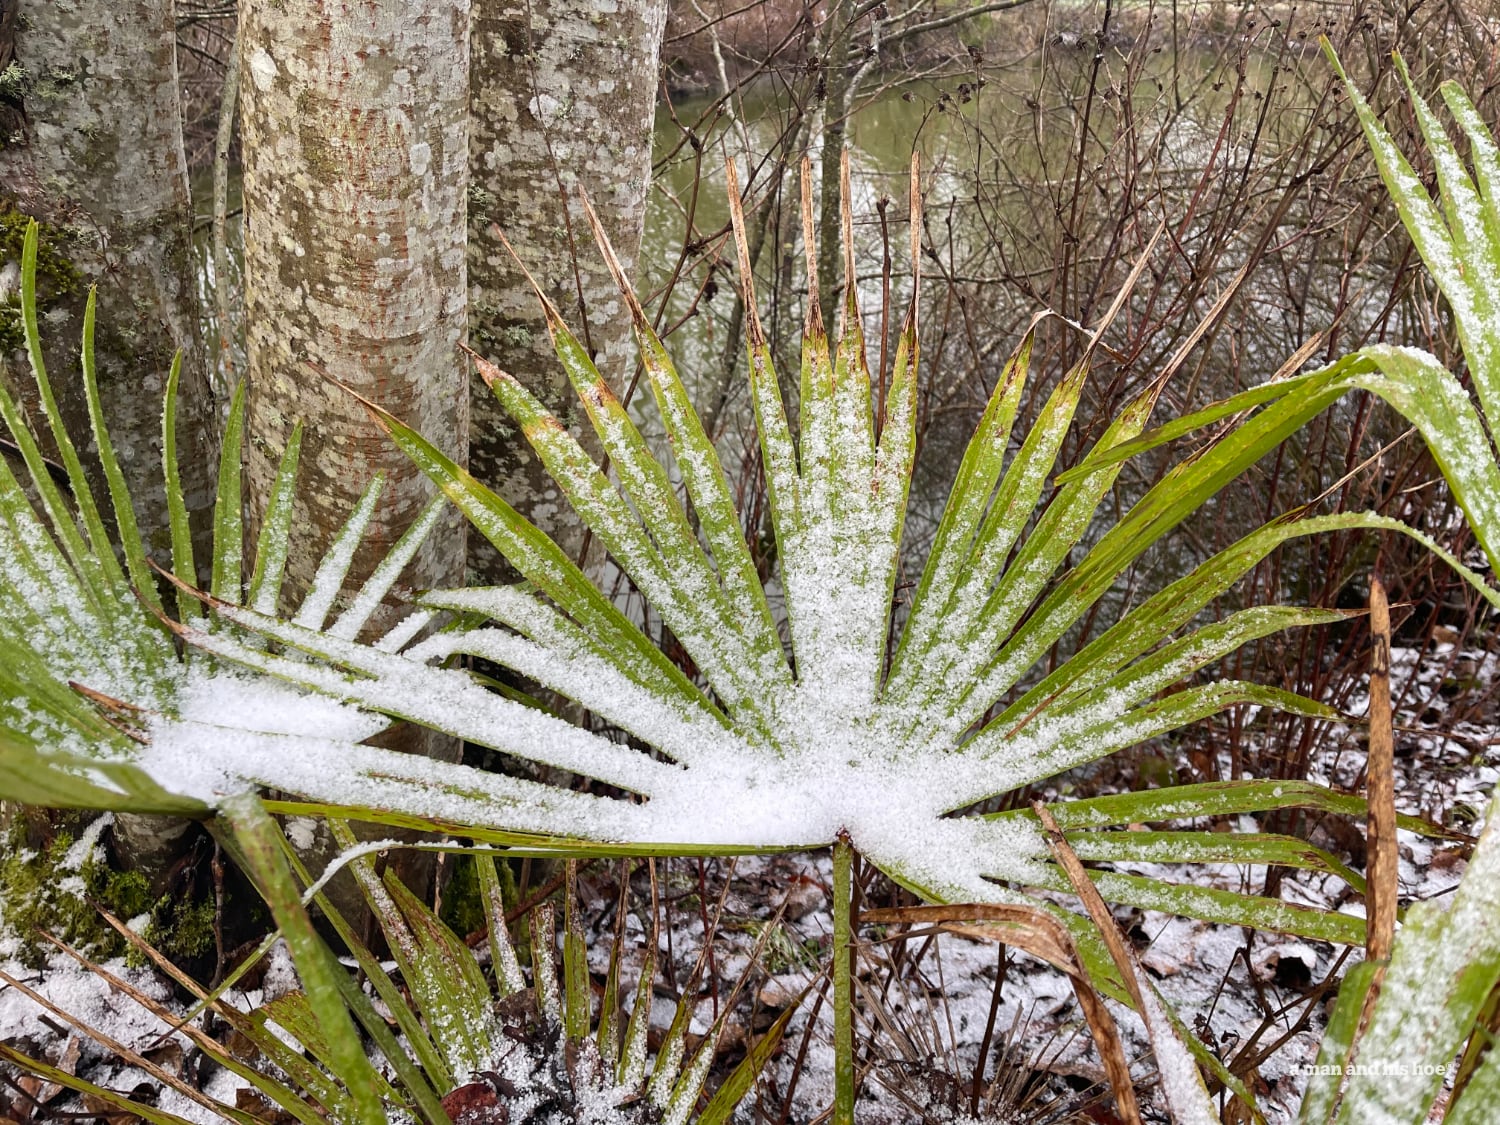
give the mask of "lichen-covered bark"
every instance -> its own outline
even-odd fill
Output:
[[[472,189],[469,257],[473,344],[535,392],[581,437],[588,427],[554,355],[535,298],[503,247],[487,230],[497,222],[549,296],[593,349],[601,370],[617,387],[632,371],[634,356],[628,316],[593,241],[575,196],[565,212],[560,191],[586,190],[628,271],[633,268],[639,248],[649,176],[660,45],[666,10],[665,0],[474,0],[471,112]],[[582,542],[582,527],[491,395],[476,380],[472,387],[471,469],[576,557]],[[490,544],[474,536],[470,543],[470,566],[488,581],[504,576]]]
[[[287,595],[301,597],[323,553],[371,477],[382,471],[388,480],[368,537],[353,561],[352,582],[369,574],[433,493],[431,484],[378,429],[358,401],[331,379],[384,406],[461,462],[465,459],[468,406],[465,370],[457,351],[467,324],[465,241],[468,149],[469,0],[242,0],[240,32],[249,434],[247,465],[252,523],[265,504],[283,450],[298,419],[305,424]],[[405,573],[404,582],[417,589],[463,581],[464,525],[454,511],[436,528]],[[397,728],[382,745],[456,761],[458,741],[413,728]],[[431,876],[430,856],[408,852],[398,857],[394,867],[419,893]],[[347,917],[363,914],[358,893],[347,879],[329,889]],[[389,625],[400,610],[389,606],[379,623]]]
[[[191,256],[191,201],[182,141],[172,0],[0,0],[0,35],[15,39],[0,45],[0,60],[7,62],[0,115],[0,379],[20,399],[45,447],[51,447],[22,343],[19,308],[19,256],[28,216],[43,223],[38,282],[44,356],[67,428],[81,448],[100,509],[109,512],[102,473],[94,456],[78,358],[88,286],[97,286],[96,364],[104,410],[148,547],[163,564],[170,560],[168,521],[161,465],[161,403],[174,352],[184,353],[178,415],[182,481],[205,561],[209,511],[212,505],[217,427],[199,330]],[[122,863],[155,878],[181,853],[187,821],[122,815],[115,820],[115,852]]]
[[[7,71],[6,94],[25,114],[0,137],[0,336],[0,377],[35,410],[29,367],[19,345],[18,262],[23,215],[42,220],[44,247],[40,286],[45,356],[71,432],[81,444],[90,434],[77,364],[84,302],[89,284],[98,285],[97,363],[105,410],[145,533],[159,559],[166,560],[168,537],[160,458],[161,398],[174,351],[184,352],[179,419],[184,484],[190,509],[205,512],[212,502],[216,425],[199,332],[190,250],[192,210],[181,133],[172,0],[4,0],[15,34],[13,65]]]
[[[431,485],[373,424],[360,402],[316,371],[381,404],[462,461],[467,418],[466,378],[457,350],[466,328],[465,200],[468,183],[468,0],[245,0],[240,19],[250,449],[247,458],[252,514],[263,507],[285,443],[298,419],[305,423],[290,581],[295,593],[307,587],[318,559],[376,471],[389,479],[367,542],[354,563],[354,576],[366,575],[432,494]],[[463,530],[456,514],[438,528],[407,572],[407,582],[419,588],[462,581]]]

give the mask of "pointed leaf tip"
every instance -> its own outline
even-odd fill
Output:
[[[740,276],[740,286],[746,321],[747,338],[751,347],[757,350],[765,345],[766,339],[759,316],[756,302],[752,266],[739,183],[734,162],[731,158],[725,161],[726,186],[732,226],[736,243]]]
[[[812,339],[825,335],[820,302],[819,281],[812,202],[813,198],[811,159],[804,154],[800,168],[801,211],[808,291],[808,299],[804,330],[805,335]]]
[[[460,349],[473,359],[480,377],[489,388],[493,390],[496,382],[504,380],[514,381],[514,378],[494,363],[467,345],[459,344]]]
[[[488,229],[488,233],[500,241],[516,266],[520,270],[526,281],[542,306],[544,315],[548,323],[549,332],[555,332],[563,323],[561,316],[517,251],[507,238],[498,223],[492,222]]]
[[[852,225],[853,212],[849,149],[845,147],[840,154],[840,191],[841,237],[844,260],[845,283],[843,298],[843,319],[840,332],[857,331],[859,314],[857,276]]]
[[[581,186],[577,192],[597,245],[638,330],[648,329],[648,320],[598,215],[593,207],[586,191]]]
[[[394,415],[348,384],[334,377],[321,367],[309,361],[303,360],[302,365],[305,369],[337,387],[352,397],[369,411],[377,425],[389,433],[389,422],[395,420]]]

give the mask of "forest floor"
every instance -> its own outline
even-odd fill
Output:
[[[1025,955],[954,935],[909,935],[895,942],[863,930],[857,974],[860,1001],[856,1031],[863,1078],[858,1119],[862,1124],[1108,1120],[1104,1076],[1067,979]],[[746,972],[750,973],[720,1044],[727,1064],[789,1004],[803,998],[782,1042],[736,1119],[761,1122],[816,1123],[832,1100],[831,1010],[821,969],[831,942],[830,861],[826,855],[781,855],[657,864],[662,969],[651,1023],[662,1032],[673,1016],[677,987],[690,979],[711,928],[713,957],[698,989],[690,1038],[704,1036]],[[1270,1122],[1293,1121],[1304,1083],[1301,1070],[1314,1060],[1338,977],[1360,956],[1327,944],[1139,911],[1116,911],[1147,969],[1178,1012],[1248,1083]],[[1392,653],[1397,697],[1397,792],[1399,809],[1470,831],[1500,776],[1500,747],[1492,695],[1500,665],[1495,655],[1440,646]],[[76,1018],[214,1097],[235,1105],[239,1079],[210,1063],[179,1033],[158,1042],[166,1028],[157,1018],[60,953],[39,971],[10,960],[0,945],[0,967]],[[125,1064],[14,989],[0,984],[0,1042],[193,1121],[220,1119],[139,1068]],[[641,864],[632,877],[632,913],[616,917],[621,867],[600,865],[578,879],[592,966],[602,980],[617,928],[624,927],[622,979],[634,980],[650,923],[651,885]],[[37,1079],[10,1076],[0,1088],[0,1123],[89,1119],[125,1125],[130,1119]],[[1458,851],[1402,831],[1399,845],[1401,902],[1439,899],[1457,884],[1465,865]],[[1314,753],[1308,779],[1351,789],[1362,783],[1363,752],[1353,731],[1333,731]],[[1233,890],[1262,891],[1266,870],[1227,865],[1134,865],[1126,870]],[[1359,913],[1359,897],[1334,876],[1292,872],[1279,885],[1285,900]],[[236,1006],[248,1011],[295,987],[295,975],[281,946],[251,987],[230,994]],[[1115,1013],[1148,1109],[1155,1097],[1149,1047],[1140,1021],[1116,1005]],[[1309,826],[1306,837],[1357,868],[1363,868],[1362,834],[1328,822]],[[106,967],[158,1000],[181,1002],[157,975],[116,962]],[[1102,773],[1078,780],[1090,793],[1110,791],[1119,778]],[[1222,830],[1265,831],[1269,825],[1246,815]],[[1462,697],[1464,714],[1446,703]]]

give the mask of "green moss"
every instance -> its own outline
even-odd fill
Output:
[[[140,935],[150,945],[175,963],[185,964],[212,952],[215,946],[216,905],[212,898],[193,898],[171,893],[155,896],[147,879],[138,872],[126,872],[113,869],[99,856],[85,867],[84,880],[91,896],[113,915],[123,919],[148,917]],[[134,949],[124,950],[128,963],[139,966],[146,965],[146,957]]]
[[[15,956],[34,969],[44,965],[50,948],[35,937],[39,930],[52,934],[88,955],[100,959],[116,955],[123,950],[123,940],[101,920],[86,898],[90,893],[87,870],[96,860],[92,851],[80,866],[69,860],[84,823],[78,818],[52,826],[50,841],[38,847],[28,846],[26,821],[20,817],[5,834],[0,869],[0,930],[8,937],[18,939]]]
[[[452,857],[451,874],[442,896],[440,916],[442,921],[461,938],[480,930],[488,924],[475,863],[472,856],[460,854]]]
[[[114,870],[97,853],[85,863],[82,875],[89,894],[106,907],[112,914],[123,919],[131,919],[148,912],[153,904],[148,881],[140,872]]]
[[[37,261],[38,313],[43,314],[52,305],[78,291],[85,282],[82,273],[61,248],[67,242],[67,235],[59,228],[43,223],[41,227]],[[20,261],[27,227],[31,218],[10,205],[0,204],[0,261]],[[21,296],[18,288],[0,300],[0,355],[24,347],[24,334],[21,310]]]
[[[197,902],[164,898],[158,904],[158,908],[143,934],[144,939],[173,961],[181,961],[203,957],[215,948],[216,905],[210,898]]]
[[[16,940],[15,956],[30,967],[42,968],[52,948],[35,937],[42,929],[98,961],[124,955],[129,963],[142,966],[147,958],[133,950],[100,916],[94,904],[121,920],[146,918],[141,937],[169,959],[186,965],[215,951],[216,905],[212,898],[197,898],[176,893],[155,894],[147,878],[139,872],[112,869],[102,848],[95,846],[81,856],[69,854],[83,837],[85,822],[80,816],[41,826],[48,842],[28,847],[28,835],[37,836],[38,822],[19,818],[0,842],[0,934]]]

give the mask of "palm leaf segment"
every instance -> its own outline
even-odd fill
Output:
[[[1230,680],[1160,694],[1247,641],[1285,628],[1338,620],[1335,611],[1263,606],[1193,629],[1205,606],[1271,550],[1291,537],[1334,528],[1404,526],[1366,514],[1283,520],[1263,527],[1146,601],[1028,690],[1016,686],[1143,552],[1277,440],[1224,441],[1173,470],[1072,566],[1059,571],[1090,528],[1118,466],[1074,476],[1035,514],[1081,394],[1086,361],[1061,380],[1007,466],[1005,456],[1028,376],[1029,334],[1005,368],[968,450],[894,651],[887,647],[915,438],[918,347],[915,302],[902,332],[885,409],[876,430],[857,297],[850,285],[837,345],[823,331],[814,288],[804,340],[800,440],[794,440],[755,308],[742,224],[736,220],[750,329],[750,381],[778,547],[791,645],[785,645],[747,546],[726,476],[665,351],[617,269],[690,508],[554,308],[546,306],[558,353],[614,466],[612,480],[517,381],[482,361],[479,368],[578,511],[689,654],[700,675],[688,677],[553,542],[402,422],[371,407],[387,431],[527,580],[522,586],[427,593],[418,612],[372,643],[359,636],[438,513],[439,497],[336,619],[329,619],[380,488],[374,481],[291,618],[275,613],[288,542],[297,445],[287,451],[246,588],[239,551],[239,404],[224,445],[209,618],[184,600],[180,623],[135,612],[129,590],[151,588],[138,538],[130,547],[128,498],[110,475],[129,576],[120,571],[84,488],[77,488],[86,542],[61,496],[44,495],[49,531],[5,474],[6,654],[22,653],[2,754],[9,792],[22,799],[162,811],[199,811],[257,784],[300,795],[307,805],[388,823],[438,825],[501,843],[577,851],[726,851],[817,847],[845,833],[869,858],[923,895],[951,901],[1017,901],[1024,887],[1068,889],[1029,810],[981,817],[949,814],[1242,703],[1336,721],[1333,709],[1278,689]],[[1247,781],[1072,803],[1057,810],[1063,828],[1097,828],[1305,804],[1354,813],[1360,803],[1313,787]],[[1241,894],[1096,871],[1106,897],[1157,909],[1347,942],[1361,939],[1358,919]],[[1101,862],[1171,859],[1292,865],[1360,878],[1317,849],[1284,837],[1094,832],[1078,841],[1079,855]],[[621,799],[438,763],[360,744],[390,718],[409,720],[625,791]],[[650,750],[602,736],[483,687],[449,659],[467,654],[503,665],[579,703]],[[1141,432],[1156,396],[1152,387],[1110,424],[1097,451],[1115,450]],[[135,706],[109,727],[69,680]],[[194,583],[185,515],[174,534],[179,582]],[[178,663],[162,622],[214,659]],[[75,637],[25,631],[34,620],[56,631],[83,615]],[[46,465],[28,453],[32,477],[44,484]],[[96,438],[108,469],[108,438],[96,417]]]
[[[1087,362],[1063,378],[1007,466],[1005,456],[1027,381],[1030,334],[1007,365],[967,453],[894,652],[887,647],[915,440],[918,348],[915,304],[901,334],[884,413],[876,430],[857,296],[850,285],[837,345],[823,331],[814,285],[803,352],[800,440],[794,439],[755,309],[742,224],[737,223],[750,337],[750,383],[778,546],[790,644],[785,645],[745,540],[728,481],[670,360],[617,267],[690,510],[587,354],[543,298],[558,354],[613,465],[613,480],[515,379],[481,360],[480,371],[580,514],[688,653],[700,676],[690,679],[549,540],[400,421],[372,407],[383,426],[528,581],[520,587],[437,592],[422,597],[423,614],[455,614],[457,625],[411,645],[411,628],[372,645],[304,610],[293,621],[226,605],[220,615],[283,647],[259,648],[232,630],[193,631],[193,642],[224,657],[379,713],[409,720],[625,790],[631,799],[596,796],[342,744],[288,754],[269,736],[245,737],[213,758],[221,789],[237,776],[322,802],[493,830],[512,843],[530,836],[586,846],[641,845],[661,851],[808,848],[846,833],[868,858],[925,895],[951,901],[1016,900],[1025,886],[1066,889],[1031,814],[948,815],[1242,703],[1335,721],[1331,708],[1275,688],[1228,680],[1160,694],[1249,640],[1289,627],[1339,620],[1336,611],[1263,606],[1190,630],[1208,603],[1276,546],[1297,534],[1393,522],[1359,514],[1277,522],[1257,531],[1151,598],[1027,691],[1013,690],[1141,553],[1270,446],[1223,444],[1173,471],[1072,567],[1057,573],[1089,529],[1118,468],[1089,473],[1060,487],[1026,536],[1080,398]],[[1097,880],[1115,901],[1344,941],[1359,940],[1359,920],[1242,895],[1105,872]],[[1328,855],[1284,837],[1095,833],[1083,850],[1097,861],[1174,857],[1315,867],[1363,884]],[[495,694],[442,662],[464,654],[506,666],[585,707],[656,753],[647,753]],[[1096,827],[1142,819],[1149,803],[1163,820],[1291,802],[1294,796],[1256,783],[1149,794],[1093,819]],[[1153,406],[1155,387],[1130,404],[1098,443],[1105,450],[1137,437]],[[147,755],[163,766],[192,757],[196,734],[178,725],[159,730]]]
[[[1453,492],[1492,570],[1500,568],[1500,467],[1492,434],[1500,409],[1500,233],[1500,150],[1475,105],[1455,82],[1443,83],[1440,95],[1468,144],[1472,173],[1429,103],[1418,92],[1400,55],[1393,57],[1433,163],[1441,198],[1435,201],[1403,152],[1346,74],[1326,38],[1322,47],[1344,84],[1383,180],[1414,245],[1450,307],[1479,409],[1460,380],[1429,352],[1415,347],[1383,344],[1368,346],[1322,369],[1253,388],[1097,453],[1059,479],[1063,481],[1107,468],[1144,451],[1230,417],[1257,410],[1238,430],[1241,440],[1259,445],[1266,437],[1290,434],[1349,392],[1362,389],[1380,397],[1417,427]],[[1482,585],[1476,588],[1494,605],[1494,594]]]

